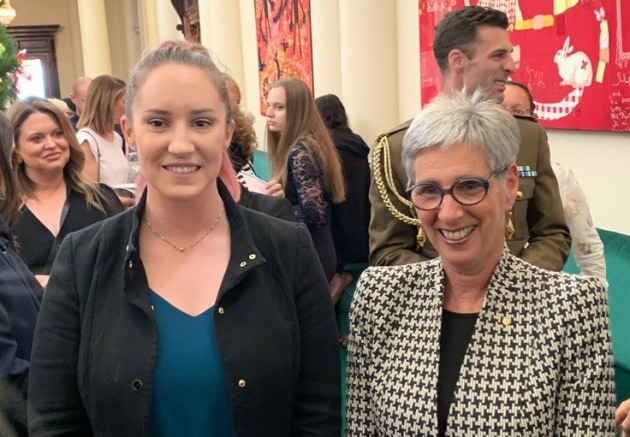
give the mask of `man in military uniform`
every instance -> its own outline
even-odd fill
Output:
[[[517,163],[519,167],[519,188],[514,208],[507,220],[506,239],[511,252],[534,265],[556,271],[562,270],[570,249],[571,237],[564,219],[558,185],[551,166],[549,148],[545,131],[536,123],[525,117],[517,117],[521,140]],[[465,89],[471,91],[482,86],[492,98],[502,101],[506,81],[515,68],[508,32],[508,18],[503,12],[478,6],[469,6],[447,14],[437,27],[433,47],[435,56],[443,76],[442,92],[447,94],[455,90]],[[425,236],[414,210],[405,193],[408,183],[401,161],[402,140],[411,120],[378,137],[372,152],[372,184],[370,190],[372,213],[370,225],[370,265],[398,265],[435,258],[437,253]]]

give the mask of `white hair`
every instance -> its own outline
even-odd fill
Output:
[[[515,162],[518,153],[520,140],[519,128],[514,117],[497,102],[489,98],[487,93],[481,90],[475,90],[471,95],[462,90],[449,95],[441,94],[422,109],[414,119],[403,138],[402,159],[410,184],[416,179],[414,163],[417,156],[422,150],[432,147],[438,147],[445,149],[453,145],[466,144],[481,148],[491,169],[495,170]]]

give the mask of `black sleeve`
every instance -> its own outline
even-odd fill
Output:
[[[294,297],[299,320],[301,343],[301,368],[300,379],[295,397],[295,407],[293,412],[292,435],[305,436],[340,436],[341,411],[340,364],[337,327],[332,303],[330,297],[328,285],[321,268],[314,268],[317,264],[317,256],[304,225],[300,224],[298,228],[298,237],[293,258],[296,262],[294,278]]]
[[[238,204],[254,210],[274,217],[293,222],[297,222],[298,220],[293,210],[289,201],[284,197],[276,197],[265,195],[260,193],[252,192],[244,188],[242,191],[241,199]]]
[[[91,427],[80,395],[78,370],[79,352],[81,340],[81,327],[80,300],[75,279],[75,269],[73,251],[73,234],[64,240],[58,253],[42,304],[35,334],[28,391],[28,419],[30,436],[91,435]]]

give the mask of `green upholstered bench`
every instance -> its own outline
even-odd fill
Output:
[[[607,280],[609,285],[608,294],[609,311],[615,368],[615,377],[617,400],[620,401],[630,398],[630,236],[606,230],[597,229],[604,246],[607,269]],[[565,272],[580,273],[571,254],[565,266]]]
[[[353,280],[345,289],[336,307],[337,320],[340,333],[347,336],[349,332],[349,313],[350,307],[359,276],[368,264],[351,264],[346,266],[346,270],[353,276]],[[255,151],[253,159],[253,166],[256,173],[259,177],[266,180],[270,180],[270,168],[267,153],[262,151]],[[346,348],[341,348],[341,371],[342,393],[342,431],[341,436],[345,435],[346,390],[347,374],[346,370],[347,352]]]
[[[253,166],[254,170],[259,177],[267,182],[271,178],[270,169],[267,152],[256,150],[253,157]]]
[[[349,333],[349,314],[350,308],[359,277],[363,271],[367,268],[368,264],[348,264],[343,268],[353,276],[353,280],[344,290],[336,307],[337,321],[340,334],[347,336]],[[345,436],[347,395],[347,349],[342,347],[340,356],[341,362],[341,391],[342,421],[342,431],[341,435]]]

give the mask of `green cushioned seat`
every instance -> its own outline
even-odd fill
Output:
[[[620,401],[630,398],[630,266],[630,236],[606,230],[597,229],[604,246],[607,270],[609,314],[612,334],[613,352],[615,364],[615,377],[617,400]],[[572,253],[565,266],[565,272],[579,273]]]
[[[269,162],[267,153],[263,151],[255,150],[253,158],[253,167],[258,177],[266,181],[271,179]]]
[[[367,268],[368,264],[348,264],[344,266],[344,270],[351,274],[353,278],[352,282],[345,288],[336,307],[337,321],[340,334],[347,336],[349,333],[349,314],[350,308],[359,277],[363,271]],[[346,420],[347,390],[347,349],[342,348],[340,353],[341,363],[341,396],[342,418],[342,431],[341,435],[345,436]]]

